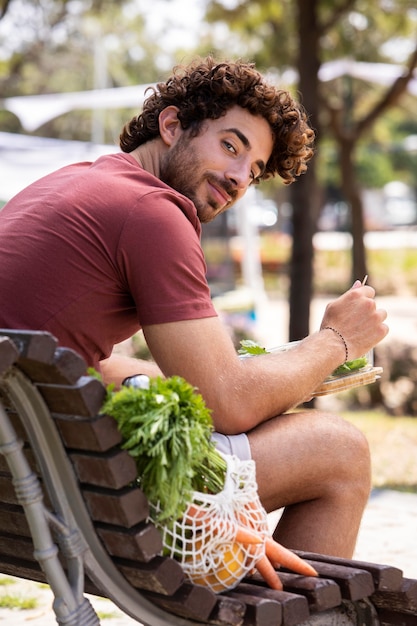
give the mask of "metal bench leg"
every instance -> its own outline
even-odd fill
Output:
[[[99,620],[90,602],[80,592],[84,574],[83,569],[80,564],[82,548],[78,546],[74,555],[74,549],[66,549],[67,555],[78,557],[79,570],[76,582],[77,589],[73,589],[58,558],[58,548],[52,537],[51,525],[63,532],[63,542],[66,535],[72,537],[72,545],[77,543],[74,539],[74,535],[47,510],[44,504],[42,491],[38,478],[31,470],[23,451],[23,444],[18,438],[3,406],[0,403],[0,452],[5,456],[13,478],[13,483],[19,503],[23,506],[31,533],[34,546],[34,555],[39,563],[52,590],[55,599],[53,605],[58,624],[65,626],[96,626],[100,624]]]

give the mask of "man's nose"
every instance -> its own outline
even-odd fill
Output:
[[[246,190],[250,184],[251,180],[250,172],[250,168],[245,165],[241,165],[234,167],[230,168],[226,173],[226,177],[235,187],[237,191],[241,193],[246,191]]]

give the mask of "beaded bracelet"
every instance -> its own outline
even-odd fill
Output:
[[[345,351],[345,359],[344,363],[346,363],[349,359],[349,353],[347,343],[343,336],[339,331],[332,327],[328,326],[327,326],[322,329],[328,329],[332,331],[340,337],[344,345]]]

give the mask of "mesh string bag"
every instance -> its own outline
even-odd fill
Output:
[[[165,553],[179,561],[186,575],[191,582],[208,587],[217,593],[233,588],[247,575],[253,570],[257,560],[265,554],[264,542],[253,544],[242,543],[236,540],[238,526],[253,530],[262,538],[269,533],[266,512],[262,505],[258,496],[254,461],[241,461],[237,456],[223,455],[227,464],[226,478],[223,490],[216,494],[194,492],[187,509],[182,518],[169,525],[161,525],[156,522],[162,533]]]

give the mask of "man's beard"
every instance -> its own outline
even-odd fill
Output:
[[[199,218],[202,223],[206,223],[211,221],[215,218],[219,211],[219,207],[213,206],[209,205],[205,199],[198,199],[198,191],[202,186],[204,180],[210,181],[211,180],[224,189],[234,199],[236,192],[231,189],[227,189],[226,181],[219,181],[215,176],[208,173],[204,173],[201,164],[201,160],[192,146],[188,136],[184,134],[162,159],[160,167],[160,176],[161,180],[174,189],[191,200],[194,204]],[[211,206],[212,211],[209,210]]]
[[[197,199],[195,196],[197,184],[193,174],[199,166],[199,160],[186,136],[182,136],[163,158],[161,162],[160,171],[160,176],[161,180],[171,187],[191,200],[195,204],[198,213]]]

